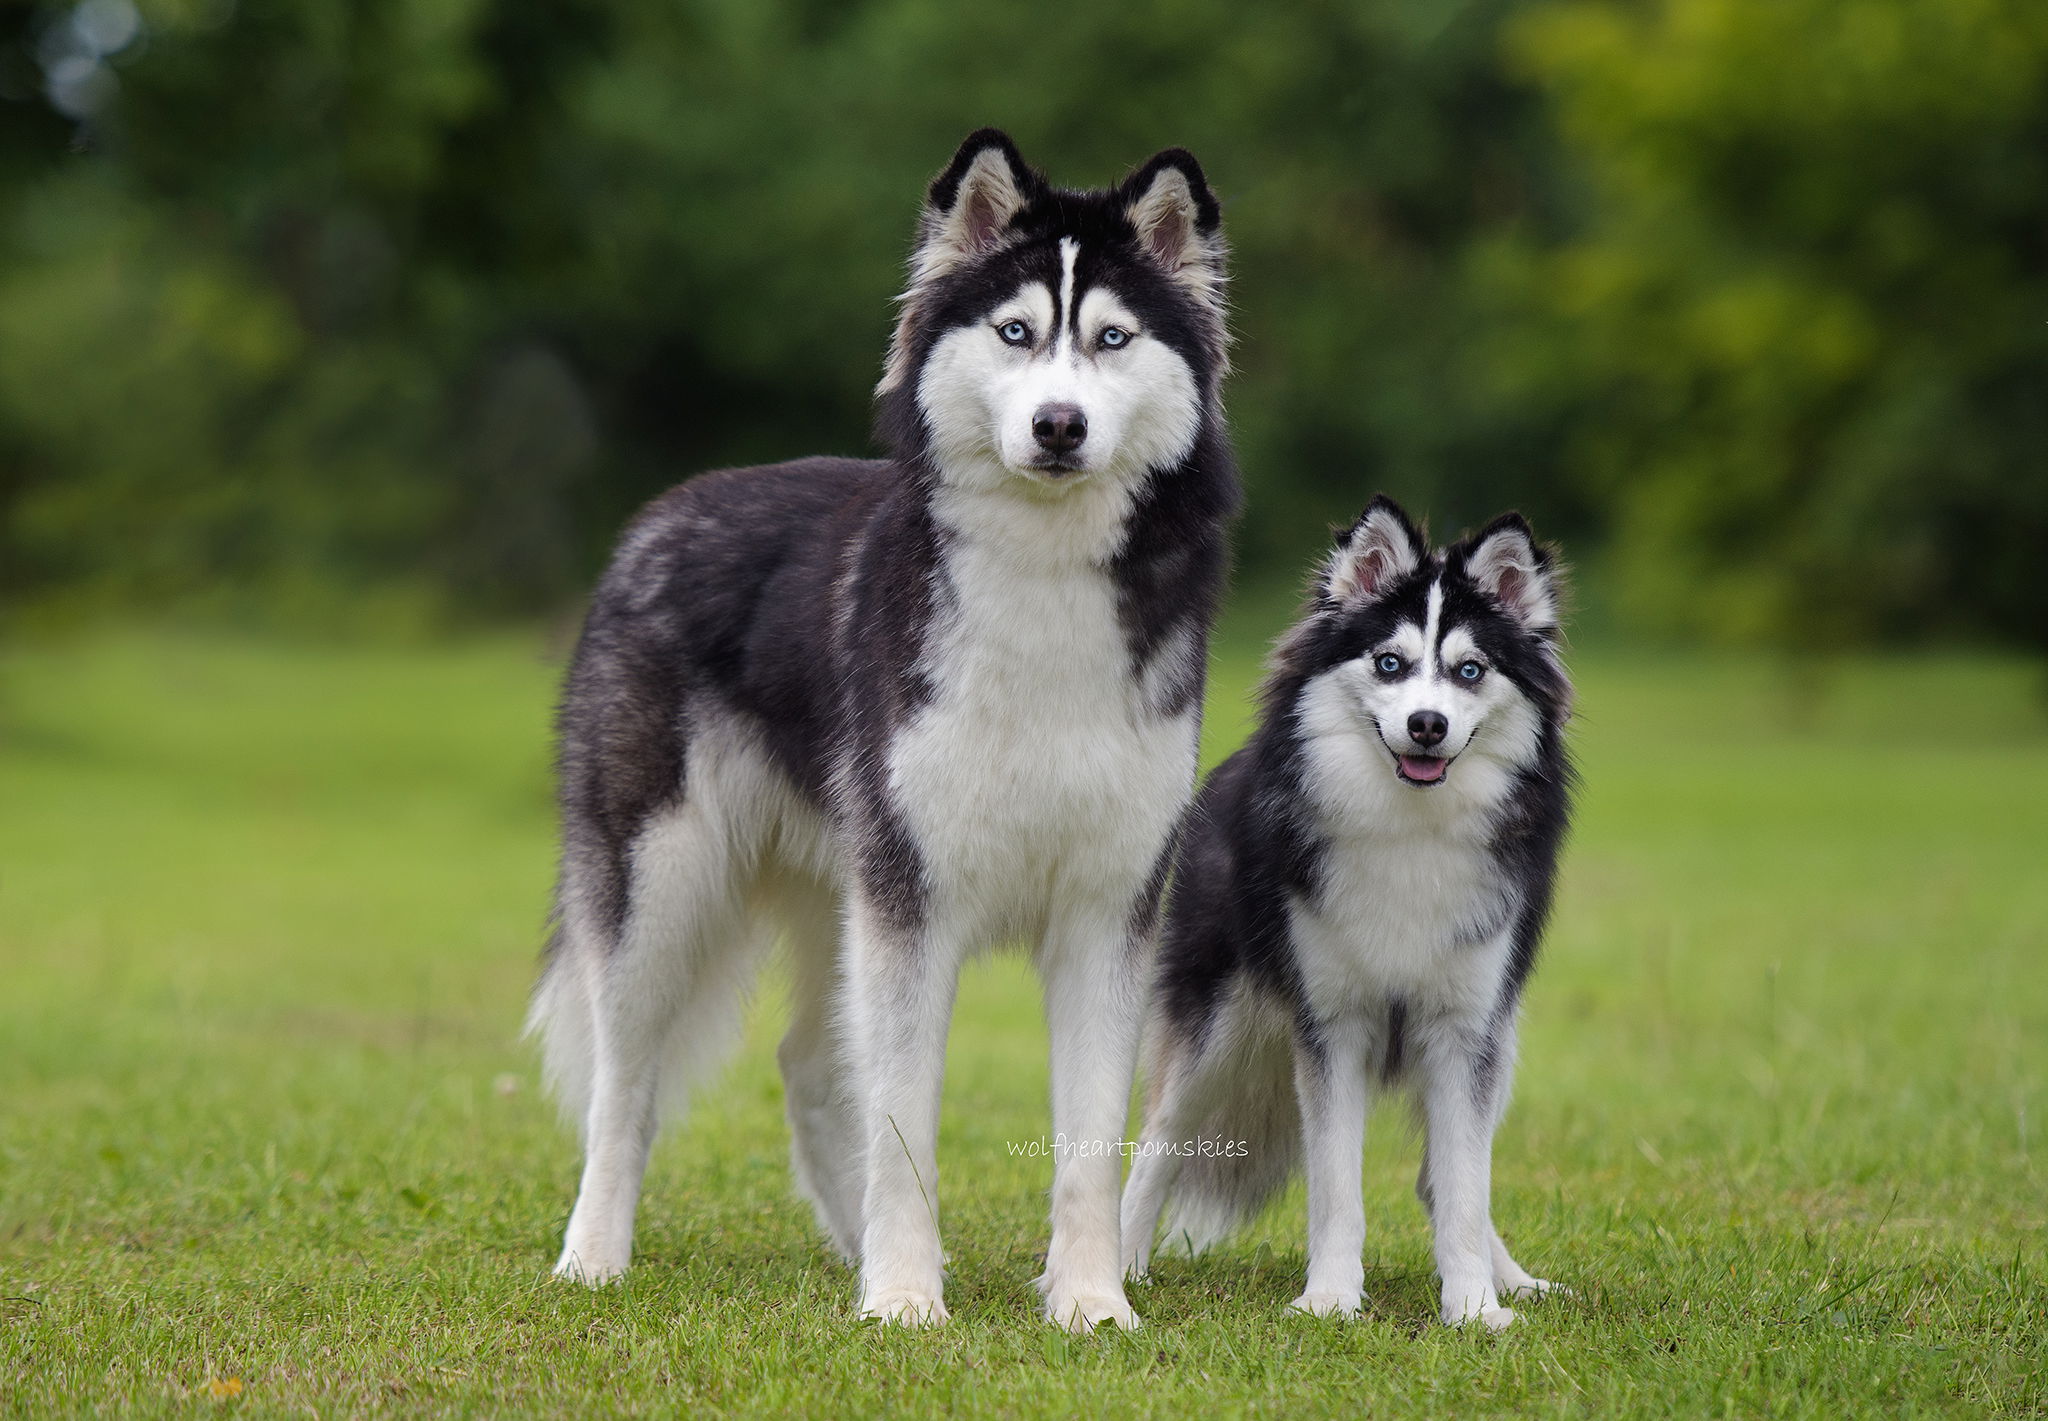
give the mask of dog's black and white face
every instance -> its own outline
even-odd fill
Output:
[[[1013,483],[1043,492],[1099,480],[1130,481],[1186,459],[1214,410],[1215,392],[1225,365],[1221,295],[1224,272],[1218,208],[1194,159],[1178,149],[1158,154],[1118,188],[1088,192],[1056,191],[1023,162],[1006,136],[991,130],[970,137],[930,190],[903,310],[881,387],[883,431],[901,454],[921,453],[946,482],[992,487]]]
[[[1450,792],[1458,800],[1493,801],[1506,792],[1517,774],[1537,763],[1543,732],[1563,722],[1570,693],[1557,652],[1558,598],[1556,565],[1518,514],[1504,515],[1473,537],[1432,555],[1416,526],[1396,504],[1381,496],[1342,537],[1321,575],[1312,610],[1280,652],[1283,675],[1291,673],[1303,734],[1320,739],[1355,739],[1367,748],[1358,764],[1375,791]]]

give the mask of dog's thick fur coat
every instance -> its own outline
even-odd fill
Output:
[[[1179,851],[1148,1039],[1146,1123],[1123,1207],[1126,1266],[1138,1275],[1148,1267],[1156,1219],[1171,1197],[1165,1245],[1197,1250],[1229,1233],[1304,1165],[1309,1189],[1309,1278],[1296,1306],[1320,1314],[1355,1314],[1362,1301],[1361,1149],[1368,1104],[1380,1086],[1412,1085],[1428,1134],[1418,1190],[1434,1222],[1444,1321],[1506,1326],[1513,1314],[1501,1301],[1548,1288],[1516,1265],[1492,1227],[1489,1200],[1491,1137],[1508,1098],[1519,999],[1549,912],[1573,777],[1563,733],[1572,698],[1558,650],[1557,569],[1515,514],[1434,555],[1399,507],[1381,497],[1344,536],[1314,586],[1306,614],[1277,650],[1260,728],[1203,786]]]
[[[1120,1140],[1170,840],[1191,794],[1207,641],[1238,492],[1217,396],[1225,366],[1219,209],[1192,157],[1170,149],[1109,191],[1055,190],[994,130],[973,135],[931,187],[877,407],[886,460],[819,459],[704,475],[659,498],[629,527],[592,601],[558,717],[563,845],[556,934],[531,1012],[556,1088],[582,1130],[587,1162],[557,1271],[598,1283],[628,1266],[637,1201],[657,1122],[730,1041],[745,988],[773,942],[786,943],[795,1007],[781,1051],[796,1180],[834,1246],[859,1262],[862,1314],[912,1324],[944,1320],[935,1144],[945,1044],[957,975],[967,955],[1008,941],[1028,944],[1045,979],[1056,1133],[1078,1144]],[[1056,1161],[1043,1296],[1056,1323],[1136,1325],[1121,1284],[1116,1150],[1077,1148]]]

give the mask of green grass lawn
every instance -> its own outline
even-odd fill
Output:
[[[2048,742],[2035,667],[1967,658],[1852,663],[1795,679],[1763,662],[1588,652],[1579,658],[1585,798],[1557,921],[1528,1000],[1518,1098],[1499,1139],[1495,1215],[1521,1260],[1576,1292],[1532,1306],[1498,1339],[1432,1327],[1434,1287],[1404,1111],[1382,1115],[1367,1154],[1369,1317],[1348,1324],[1287,1315],[1304,1260],[1300,1189],[1240,1243],[1197,1262],[1166,1260],[1136,1296],[1143,1332],[1070,1339],[1034,1320],[1049,1163],[1006,1151],[1046,1131],[1044,1033],[1029,975],[1007,957],[972,969],[956,1021],[941,1149],[954,1322],[931,1334],[856,1323],[851,1276],[823,1249],[789,1187],[772,1045],[783,1008],[771,983],[736,1064],[657,1150],[629,1279],[595,1294],[547,1278],[578,1166],[517,1034],[551,872],[546,723],[554,671],[531,640],[388,652],[110,634],[0,653],[0,1413],[418,1414],[983,1411],[1019,1415],[1091,1413],[2037,1415],[2047,1411]],[[1219,665],[1211,752],[1243,734],[1253,642]]]

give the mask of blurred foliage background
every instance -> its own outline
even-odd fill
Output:
[[[0,615],[37,624],[142,609],[296,626],[404,629],[572,607],[624,515],[649,494],[702,467],[869,446],[868,409],[920,188],[971,127],[1002,124],[1058,182],[1101,183],[1165,144],[1192,147],[1226,201],[1240,348],[1229,400],[1251,495],[1239,562],[1252,587],[1293,584],[1306,551],[1380,487],[1429,511],[1440,534],[1514,504],[1573,545],[1603,617],[1634,632],[1808,648],[1953,637],[2048,648],[2048,8],[2039,0],[1365,0],[1251,7],[1211,0],[993,7],[890,0],[89,0],[0,7]]]

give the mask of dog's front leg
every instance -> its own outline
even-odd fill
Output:
[[[1304,1163],[1308,1195],[1308,1266],[1304,1291],[1290,1306],[1320,1316],[1354,1317],[1362,1306],[1365,1227],[1361,1180],[1363,1140],[1368,1107],[1367,1039],[1362,1020],[1354,1014],[1317,1023],[1296,1045],[1296,1082],[1304,1135]]]
[[[910,931],[895,927],[856,900],[849,914],[848,968],[849,1042],[856,1054],[855,1082],[862,1099],[866,1146],[860,1258],[861,1316],[911,1326],[934,1325],[948,1320],[943,1300],[943,1257],[938,1222],[936,1144],[947,1035],[957,986],[959,959],[928,929]]]
[[[1490,1177],[1492,1136],[1509,1061],[1503,1043],[1481,1031],[1453,1027],[1425,1036],[1420,1067],[1426,1134],[1422,1189],[1434,1228],[1436,1260],[1441,1280],[1441,1315],[1444,1323],[1457,1325],[1477,1320],[1496,1332],[1514,1322],[1514,1311],[1502,1305],[1497,1294],[1494,1253],[1496,1238],[1490,1216]]]
[[[1045,1273],[1039,1280],[1049,1322],[1083,1333],[1106,1321],[1131,1330],[1139,1325],[1123,1289],[1119,1210],[1123,1146],[1149,955],[1118,918],[1074,915],[1052,926],[1040,956],[1050,1041],[1054,1159],[1050,1242]]]

